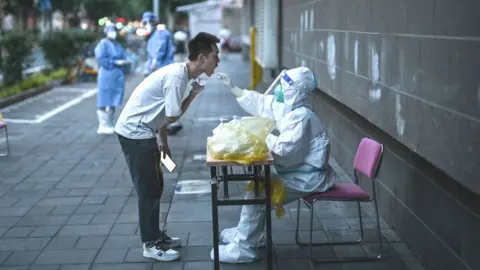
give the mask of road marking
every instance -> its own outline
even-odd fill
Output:
[[[97,89],[96,88],[88,91],[76,98],[64,104],[59,106],[56,108],[41,115],[37,118],[33,120],[23,119],[12,119],[5,118],[3,119],[7,122],[16,123],[37,124],[41,123],[54,116],[61,112],[78,104],[84,100],[91,97],[95,95],[97,91]]]
[[[211,192],[211,185],[209,180],[184,180],[178,182],[176,187],[175,188],[175,194],[184,194],[182,195],[191,194],[206,194]]]

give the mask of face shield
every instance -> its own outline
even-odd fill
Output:
[[[293,106],[298,105],[302,103],[307,102],[307,94],[315,89],[317,84],[316,79],[312,71],[305,67],[301,67],[293,69],[287,70],[283,70],[265,93],[266,95],[273,93],[275,97],[276,101],[285,103],[285,104]]]

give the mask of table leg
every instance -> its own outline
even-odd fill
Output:
[[[223,179],[224,198],[227,199],[229,198],[228,181],[227,177],[228,175],[228,168],[227,166],[223,166],[221,167],[222,171]]]
[[[210,168],[211,172],[211,189],[212,211],[212,216],[213,238],[214,261],[214,270],[220,270],[219,257],[219,232],[218,209],[217,186],[217,168],[214,166]]]
[[[259,198],[260,196],[259,187],[260,175],[260,171],[258,166],[254,166],[253,169],[254,180],[254,184],[255,198]]]
[[[267,257],[267,268],[268,270],[272,270],[273,268],[273,256],[272,225],[271,212],[272,208],[271,197],[271,186],[270,167],[267,165],[265,165],[264,168],[265,177],[265,181],[264,186],[265,184],[266,204],[266,223]]]

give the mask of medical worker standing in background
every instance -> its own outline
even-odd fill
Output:
[[[95,56],[98,62],[100,68],[98,73],[97,110],[98,125],[97,134],[114,134],[114,124],[115,108],[121,105],[124,94],[125,77],[122,67],[128,63],[125,56],[123,47],[115,40],[117,36],[116,28],[114,24],[110,24],[104,28],[104,33],[107,35],[97,45],[95,49]]]

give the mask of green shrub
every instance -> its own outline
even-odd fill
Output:
[[[3,73],[3,83],[6,85],[12,85],[23,80],[23,69],[31,63],[31,56],[33,41],[29,34],[27,32],[17,31],[12,31],[4,35],[0,41],[0,45],[2,49],[2,54],[0,68]]]
[[[92,43],[97,40],[98,37],[96,33],[91,31],[75,30],[68,30],[52,31],[45,34],[40,41],[40,45],[44,53],[46,60],[51,64],[53,69],[65,69],[55,75],[57,76],[64,75],[64,78],[67,82],[67,77],[71,72],[72,68],[77,64],[76,60],[81,54],[86,45]]]
[[[58,69],[60,70],[53,71],[53,72],[49,74],[49,77],[54,80],[56,80],[64,78],[67,76],[67,72],[69,72],[65,69]]]
[[[49,74],[47,74],[40,72],[26,78],[22,81],[14,85],[0,87],[0,98],[5,98],[34,88],[41,87],[46,85],[53,80],[61,79],[66,77],[67,71],[64,69],[60,69],[54,71]]]
[[[45,59],[50,63],[54,69],[69,67],[74,63],[75,57],[78,53],[75,42],[73,39],[71,34],[68,31],[62,30],[60,31],[52,31],[44,34],[40,41],[40,45],[43,51]]]
[[[70,34],[76,45],[76,50],[80,52],[84,49],[86,45],[93,43],[99,38],[98,34],[92,31],[76,30],[72,30],[71,29]]]

